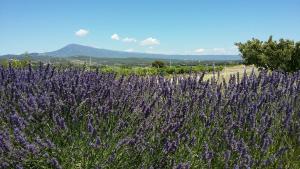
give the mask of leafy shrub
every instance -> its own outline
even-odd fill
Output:
[[[167,74],[172,74],[176,73],[176,68],[172,66],[170,67],[166,67],[165,70]]]
[[[161,68],[165,67],[165,63],[161,61],[157,61],[159,60],[155,61],[152,63],[152,67]]]

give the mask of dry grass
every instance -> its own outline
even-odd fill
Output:
[[[243,75],[246,68],[246,73],[249,75],[252,71],[254,68],[255,73],[258,73],[258,71],[256,67],[252,65],[248,66],[242,65],[238,65],[236,66],[224,67],[224,68],[220,73],[220,77],[219,77],[222,81],[223,77],[227,82],[229,80],[230,76],[230,75],[235,74],[237,74],[239,72],[241,78]],[[209,79],[213,77],[213,73],[209,73],[204,76],[204,80],[205,80]],[[217,78],[217,73],[215,73],[215,77]]]

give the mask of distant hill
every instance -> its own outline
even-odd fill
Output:
[[[112,58],[126,58],[130,57],[145,58],[150,58],[157,57],[157,54],[150,54],[142,53],[128,52],[118,51],[103,49],[96,48],[82,45],[74,44],[70,44],[58,50],[51,52],[43,53],[42,55],[52,56],[57,57],[61,57],[80,56],[89,56],[93,57]]]
[[[29,55],[32,57],[40,58],[44,56],[51,57],[64,57],[85,56],[101,58],[142,58],[165,59],[188,60],[213,61],[222,61],[233,60],[233,61],[237,60],[241,60],[241,57],[237,55],[177,55],[155,54],[143,53],[131,52],[115,51],[113,50],[101,49],[87,46],[76,44],[70,44],[58,50],[50,52],[42,53],[30,53]],[[6,57],[21,57],[25,55],[2,55],[4,56],[0,56],[1,58]]]

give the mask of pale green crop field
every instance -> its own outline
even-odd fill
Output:
[[[244,74],[245,69],[248,76],[249,75],[250,75],[253,69],[256,75],[258,73],[258,69],[255,66],[251,65],[247,66],[243,65],[238,65],[234,66],[224,67],[224,69],[220,72],[219,73],[219,78],[218,80],[221,80],[221,82],[224,77],[226,81],[228,81],[230,77],[230,75],[233,75],[239,73],[239,74],[241,78]],[[213,73],[209,73],[204,76],[204,80],[206,80],[211,79],[214,75]],[[216,80],[218,77],[218,73],[215,73],[215,76]]]

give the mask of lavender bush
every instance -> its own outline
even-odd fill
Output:
[[[113,74],[97,72],[89,72],[77,69],[57,70],[53,67],[41,65],[38,69],[26,68],[22,69],[6,68],[0,68],[0,168],[152,168],[172,168],[176,169],[205,168],[300,168],[300,72],[289,74],[275,71],[271,73],[261,71],[258,75],[254,73],[242,76],[232,75],[229,81],[213,79],[203,81],[204,74],[192,74],[185,78],[175,76],[171,79],[158,76],[141,77],[133,75],[120,77]]]

